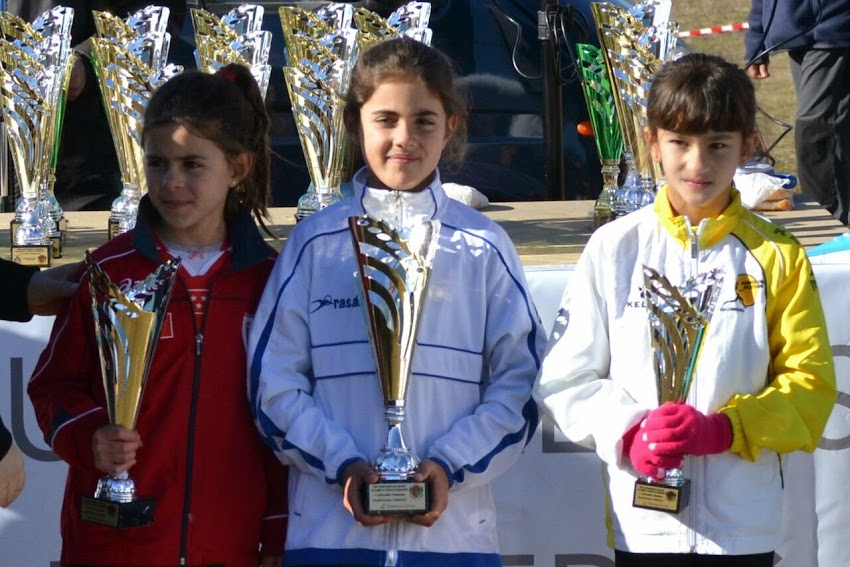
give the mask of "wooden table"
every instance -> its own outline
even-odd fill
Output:
[[[495,203],[482,211],[500,224],[509,234],[518,250],[524,266],[541,265],[575,264],[592,231],[590,216],[593,206],[593,201],[556,201],[541,202]],[[794,211],[767,213],[766,217],[788,229],[807,247],[815,246],[846,232],[845,228],[816,203],[804,196],[798,196]],[[66,237],[64,257],[54,263],[65,263],[80,260],[85,249],[93,249],[106,241],[107,212],[68,212],[69,233]],[[271,242],[278,250],[294,225],[294,208],[276,208],[271,210],[275,231],[282,239]],[[3,213],[0,217],[0,255],[9,258],[9,233],[8,228],[13,213]]]

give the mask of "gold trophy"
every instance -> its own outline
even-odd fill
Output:
[[[413,227],[404,237],[381,221],[364,216],[348,218],[359,270],[363,306],[368,324],[370,341],[383,394],[388,431],[386,443],[372,464],[380,479],[378,483],[368,485],[363,497],[365,513],[376,515],[422,514],[429,510],[428,484],[410,481],[421,461],[406,448],[402,435],[401,425],[405,418],[405,400],[411,374],[414,347],[434,255],[438,247],[440,221],[429,221]]]
[[[54,174],[58,152],[60,132],[72,61],[71,57],[70,32],[74,14],[71,8],[57,7],[44,13],[31,25],[7,12],[0,12],[0,97],[7,139],[11,150],[21,194],[16,206],[16,215],[12,225],[12,259],[19,263],[46,267],[52,258],[62,257],[62,230],[65,226],[64,214],[53,192]]]
[[[356,30],[350,27],[352,20],[352,6],[340,4],[331,4],[314,13],[293,7],[281,7],[279,12],[286,45],[287,65],[283,70],[296,126],[312,184],[306,193],[299,198],[296,211],[296,220],[300,220],[342,199],[340,187],[346,163],[345,132],[343,121],[343,95],[347,89],[351,71],[359,53]]]
[[[262,5],[243,4],[232,10],[220,18],[214,14],[202,9],[191,8],[196,48],[195,55],[197,68],[207,73],[214,73],[220,68],[230,63],[237,63],[249,68],[256,81],[264,98],[268,90],[271,68],[268,62],[272,37],[270,32],[261,30],[264,12]]]
[[[135,428],[141,400],[156,346],[160,335],[180,260],[171,260],[160,266],[144,280],[124,294],[86,251],[85,263],[89,274],[93,313],[108,414],[110,423],[131,429]],[[83,497],[81,507],[81,519],[87,522],[120,528],[140,527],[153,523],[154,501],[138,499],[134,481],[125,472],[117,476],[108,476],[99,480],[94,497]]]
[[[122,20],[106,12],[93,12],[99,37],[91,39],[92,63],[97,77],[122,176],[122,193],[112,204],[108,228],[108,239],[134,228],[140,197],[148,191],[144,169],[144,153],[141,141],[143,115],[153,91],[169,79],[182,71],[182,67],[166,63],[171,37],[166,31],[169,11],[167,7],[149,6]]]
[[[723,282],[722,272],[716,269],[690,278],[681,287],[677,287],[653,269],[643,265],[644,283],[643,297],[647,306],[659,406],[667,402],[678,402],[686,399],[693,380],[700,352]],[[670,469],[662,481],[641,478],[636,481],[633,499],[633,506],[652,510],[677,513],[687,506],[690,489],[690,481],[684,477],[681,469]]]

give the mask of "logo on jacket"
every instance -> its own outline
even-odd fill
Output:
[[[359,297],[355,296],[354,298],[342,298],[338,299],[334,298],[330,295],[326,295],[325,297],[311,302],[314,307],[311,311],[312,314],[323,308],[327,307],[331,307],[334,309],[342,309],[355,308],[360,306]]]
[[[721,307],[721,311],[739,311],[743,312],[745,308],[752,307],[755,303],[757,294],[765,285],[763,280],[761,281],[748,274],[741,274],[737,276],[735,288],[736,295],[735,299],[729,300],[723,303]]]

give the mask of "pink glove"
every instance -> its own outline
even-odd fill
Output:
[[[644,437],[654,454],[660,455],[681,457],[685,455],[695,455],[699,456],[723,453],[731,446],[733,435],[731,422],[725,415],[718,413],[705,415],[688,404],[668,402],[653,411],[645,421]]]
[[[663,480],[667,470],[681,467],[682,456],[661,455],[651,449],[647,440],[645,426],[647,420],[643,420],[640,424],[636,425],[623,436],[623,455],[628,456],[634,468],[643,476],[657,480]]]

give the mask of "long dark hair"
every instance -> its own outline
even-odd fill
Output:
[[[248,209],[255,217],[265,232],[272,235],[264,221],[269,219],[268,207],[270,196],[270,158],[269,133],[270,121],[259,87],[248,69],[240,64],[229,64],[213,74],[196,71],[187,71],[171,79],[154,92],[144,115],[143,139],[152,128],[165,124],[181,124],[194,135],[214,142],[230,160],[245,152],[253,154],[253,168],[239,185],[229,191],[225,207],[225,220],[229,222],[241,207]]]

